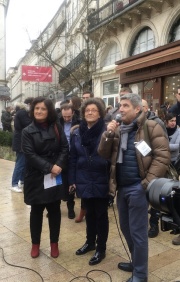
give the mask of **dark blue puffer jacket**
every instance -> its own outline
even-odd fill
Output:
[[[68,173],[69,185],[76,184],[76,191],[77,197],[84,198],[103,198],[108,197],[109,188],[110,164],[108,161],[98,155],[97,150],[98,145],[100,141],[101,133],[97,139],[97,142],[91,155],[89,155],[87,148],[81,145],[81,138],[79,132],[79,128],[76,128],[72,133],[70,154],[69,167]],[[105,131],[104,127],[101,132]]]
[[[117,187],[126,186],[133,184],[137,182],[140,182],[141,180],[139,172],[139,169],[136,156],[135,145],[134,143],[135,139],[136,130],[132,131],[128,134],[127,150],[123,152],[123,162],[122,164],[118,164],[117,162],[116,169],[116,173]]]

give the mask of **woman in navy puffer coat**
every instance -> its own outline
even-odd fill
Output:
[[[90,259],[89,264],[94,265],[100,262],[105,257],[106,245],[109,227],[108,216],[109,170],[110,165],[109,162],[98,155],[97,150],[100,140],[102,134],[106,129],[105,123],[103,119],[105,114],[105,109],[101,100],[95,98],[91,98],[84,102],[81,109],[82,120],[78,128],[77,127],[73,130],[71,138],[71,144],[69,166],[69,177],[70,191],[74,186],[77,196],[83,199],[86,207],[86,223],[87,227],[86,230],[87,234],[86,235],[87,239],[84,245],[76,251],[76,255],[82,255],[92,250],[96,249],[94,256]],[[94,246],[96,242],[97,246]]]

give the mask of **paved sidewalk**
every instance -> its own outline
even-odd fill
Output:
[[[29,228],[29,218],[30,208],[23,203],[23,193],[15,193],[10,190],[11,182],[11,177],[14,165],[14,162],[4,160],[0,158],[0,248],[3,248],[5,258],[8,263],[13,264],[20,267],[15,267],[8,265],[4,262],[2,250],[0,250],[0,281],[17,282],[28,282],[32,281],[37,282],[41,281],[50,282],[69,282],[74,278],[78,276],[85,276],[90,270],[101,270],[106,271],[111,277],[112,281],[107,274],[98,271],[90,273],[88,276],[96,282],[122,282],[127,280],[131,274],[119,270],[116,265],[121,261],[129,260],[117,231],[115,216],[114,218],[113,208],[109,208],[109,216],[110,226],[106,258],[98,265],[93,267],[88,265],[89,260],[93,254],[93,251],[82,256],[76,256],[75,251],[85,243],[85,222],[77,224],[72,220],[68,219],[66,203],[62,202],[61,206],[62,214],[62,219],[60,239],[59,243],[60,255],[56,260],[50,257],[48,221],[44,212],[44,219],[41,244],[41,252],[39,258],[33,259],[30,256],[31,242]],[[149,282],[171,282],[180,281],[180,246],[175,246],[171,244],[173,236],[168,232],[160,232],[159,236],[153,239],[149,239]],[[75,211],[77,215],[80,207],[80,200],[76,199]],[[83,279],[76,279],[76,281],[91,281],[85,278]],[[40,274],[42,278],[36,273],[26,268],[34,270]],[[116,205],[114,205],[116,214]]]

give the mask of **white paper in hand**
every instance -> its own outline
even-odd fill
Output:
[[[63,184],[62,183],[62,179],[61,174],[60,174],[55,177],[51,177],[51,172],[50,174],[44,175],[44,189],[46,189],[59,185]]]

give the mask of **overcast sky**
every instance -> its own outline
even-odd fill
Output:
[[[39,36],[40,32],[44,30],[44,29],[55,14],[59,8],[63,0],[53,0],[49,1],[45,0],[10,0],[6,21],[6,65],[7,71],[11,67],[15,67],[17,63],[25,54],[26,50],[30,48],[31,45],[29,41],[29,36],[31,40],[35,39]]]

